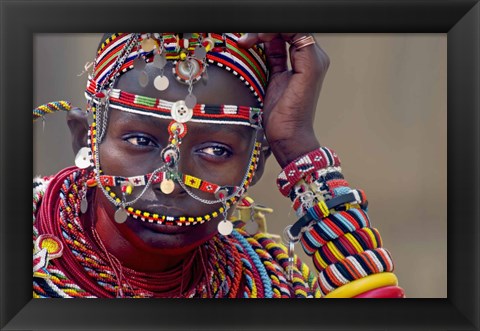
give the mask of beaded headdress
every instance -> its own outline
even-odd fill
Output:
[[[114,33],[100,45],[95,61],[93,73],[89,78],[86,90],[86,97],[92,105],[102,103],[107,93],[110,108],[133,112],[166,119],[176,116],[180,118],[188,118],[193,122],[238,124],[255,127],[261,125],[261,112],[268,76],[264,51],[260,46],[256,45],[248,49],[240,48],[237,43],[240,33],[184,33],[180,34],[164,33]],[[197,104],[193,86],[200,80],[208,81],[208,65],[215,65],[229,71],[246,85],[258,101],[258,107],[250,107],[234,105],[217,105]],[[172,62],[172,71],[178,82],[188,85],[184,100],[175,100],[169,101],[151,97],[139,96],[115,89],[115,80],[122,74],[130,70],[139,70],[139,84],[144,87],[151,83],[157,90],[162,91],[168,88],[169,80],[163,73]],[[147,62],[156,69],[156,76],[151,82],[145,68]],[[172,113],[172,106],[181,109]],[[182,109],[192,110],[182,114]]]

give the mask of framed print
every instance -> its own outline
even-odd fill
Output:
[[[451,329],[474,330],[480,328],[478,287],[479,219],[479,110],[480,6],[477,1],[446,1],[404,2],[400,1],[284,2],[261,1],[254,4],[205,2],[116,2],[112,1],[84,2],[80,1],[60,2],[38,1],[24,2],[4,1],[1,5],[2,18],[1,29],[1,147],[0,218],[1,271],[0,296],[2,329],[183,329],[273,329],[277,330],[318,329]],[[34,80],[39,49],[35,41],[45,36],[59,34],[96,33],[109,30],[147,30],[151,26],[162,29],[216,29],[260,31],[270,30],[313,31],[320,34],[349,33],[379,33],[446,34],[448,92],[446,117],[448,121],[447,204],[440,207],[447,211],[448,272],[446,298],[394,300],[222,300],[54,300],[32,300],[30,271],[31,231],[28,214],[33,157],[33,137],[28,112],[33,105],[32,97],[41,84],[50,85],[56,73],[44,74]],[[382,233],[381,219],[374,221]],[[355,184],[361,187],[366,181],[355,180]],[[53,70],[63,70],[61,64]],[[162,15],[165,11],[176,15]],[[69,52],[57,48],[55,52]]]

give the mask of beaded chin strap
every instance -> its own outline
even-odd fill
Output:
[[[248,50],[239,49],[235,42],[241,35],[236,33],[222,34],[206,33],[172,34],[149,33],[137,34],[117,33],[106,39],[99,49],[92,75],[90,75],[85,95],[88,101],[88,110],[92,111],[94,119],[89,132],[89,146],[81,149],[76,158],[76,165],[80,168],[94,167],[94,176],[87,182],[88,186],[98,185],[109,201],[116,206],[115,219],[119,224],[125,222],[128,216],[144,221],[162,224],[187,225],[201,224],[223,214],[224,220],[219,223],[218,231],[226,236],[232,232],[233,226],[227,219],[228,208],[238,200],[246,191],[253,177],[257,166],[261,145],[255,139],[250,158],[250,163],[240,184],[235,186],[218,185],[178,171],[178,164],[180,160],[180,145],[188,131],[187,122],[245,125],[257,130],[261,128],[261,108],[227,105],[198,105],[193,90],[193,85],[199,81],[208,82],[207,68],[208,64],[216,64],[236,76],[248,86],[262,107],[267,79],[264,50],[256,46]],[[161,152],[163,164],[151,173],[132,177],[112,176],[104,175],[101,170],[98,149],[99,144],[104,137],[108,120],[107,116],[109,108],[143,115],[172,120],[168,127],[169,139],[168,144]],[[159,184],[163,194],[172,194],[176,181],[192,198],[205,204],[223,204],[219,209],[207,215],[192,217],[174,217],[137,210],[132,207],[141,197],[151,185]],[[118,76],[129,70],[139,70],[139,86],[146,87],[150,82],[145,68],[147,63],[158,69],[158,74],[153,81],[154,87],[160,91],[166,90],[170,84],[164,72],[169,60],[173,60],[172,71],[178,81],[187,85],[187,93],[184,99],[174,102],[132,94],[113,88]],[[202,199],[191,190],[194,189],[213,194],[216,199]],[[134,187],[144,187],[134,199],[127,201],[127,196],[131,195]],[[81,209],[84,213],[88,207],[85,188],[82,197]],[[121,187],[122,196],[118,197],[111,189],[115,186]]]

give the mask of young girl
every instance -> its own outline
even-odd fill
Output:
[[[383,247],[379,232],[371,227],[366,213],[367,201],[363,191],[351,189],[341,173],[339,158],[334,151],[319,144],[312,126],[316,103],[330,61],[310,34],[166,33],[116,33],[104,35],[86,87],[87,113],[64,102],[47,104],[34,110],[34,119],[54,110],[68,110],[67,120],[74,139],[76,166],[65,169],[55,176],[34,179],[34,297],[302,297],[404,297],[403,291],[397,284],[390,255]],[[266,159],[272,153],[283,170],[276,181],[280,191],[292,200],[299,220],[284,232],[288,247],[282,245],[259,224],[253,202],[246,194],[248,188],[260,179]],[[317,271],[312,273],[293,253],[296,242],[312,257]],[[292,70],[287,69],[287,47],[289,52]],[[93,114],[93,123],[88,125],[88,113]]]

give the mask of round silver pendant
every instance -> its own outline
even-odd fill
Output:
[[[127,220],[128,214],[124,208],[121,207],[117,209],[114,215],[114,218],[116,222],[120,224],[125,222]]]
[[[78,152],[75,158],[75,164],[78,168],[83,169],[85,169],[89,167],[90,165],[90,160],[89,155],[90,149],[87,147],[82,147]]]
[[[205,48],[203,47],[198,46],[195,50],[194,55],[196,59],[203,61],[204,57],[205,58],[207,53]]]
[[[253,221],[249,221],[244,227],[245,231],[251,235],[253,235],[257,233],[259,227],[257,222]]]
[[[174,181],[170,179],[165,179],[167,180],[163,180],[160,184],[160,187],[161,191],[165,194],[170,194],[174,191],[175,185]]]
[[[167,62],[167,61],[164,55],[162,54],[157,54],[159,53],[155,54],[153,61],[153,66],[158,67],[156,68],[162,69],[164,68]]]
[[[139,83],[141,87],[146,87],[148,84],[149,79],[148,76],[147,72],[144,69],[142,72],[141,70],[139,77],[138,76]]]
[[[86,198],[84,197],[81,201],[80,210],[82,214],[85,214],[88,209],[88,202]]]
[[[187,107],[184,100],[179,100],[172,105],[171,114],[172,118],[176,121],[180,123],[185,123],[189,121],[192,118],[193,114],[193,110]]]
[[[146,65],[146,64],[145,60],[141,57],[137,57],[134,61],[133,63],[135,71],[136,70],[143,71],[145,69]]]
[[[197,99],[195,95],[191,94],[188,94],[185,99],[185,104],[189,109],[193,109],[197,103]]]
[[[225,220],[224,220],[219,223],[217,228],[220,234],[225,235],[229,235],[231,234],[233,230],[233,226],[232,222]]]
[[[145,52],[149,52],[153,50],[155,48],[156,44],[155,40],[152,38],[148,38],[141,41],[141,43],[142,48]]]
[[[169,85],[169,81],[167,77],[165,76],[157,76],[154,80],[154,82],[153,83],[155,88],[160,91],[163,91],[167,89]]]

